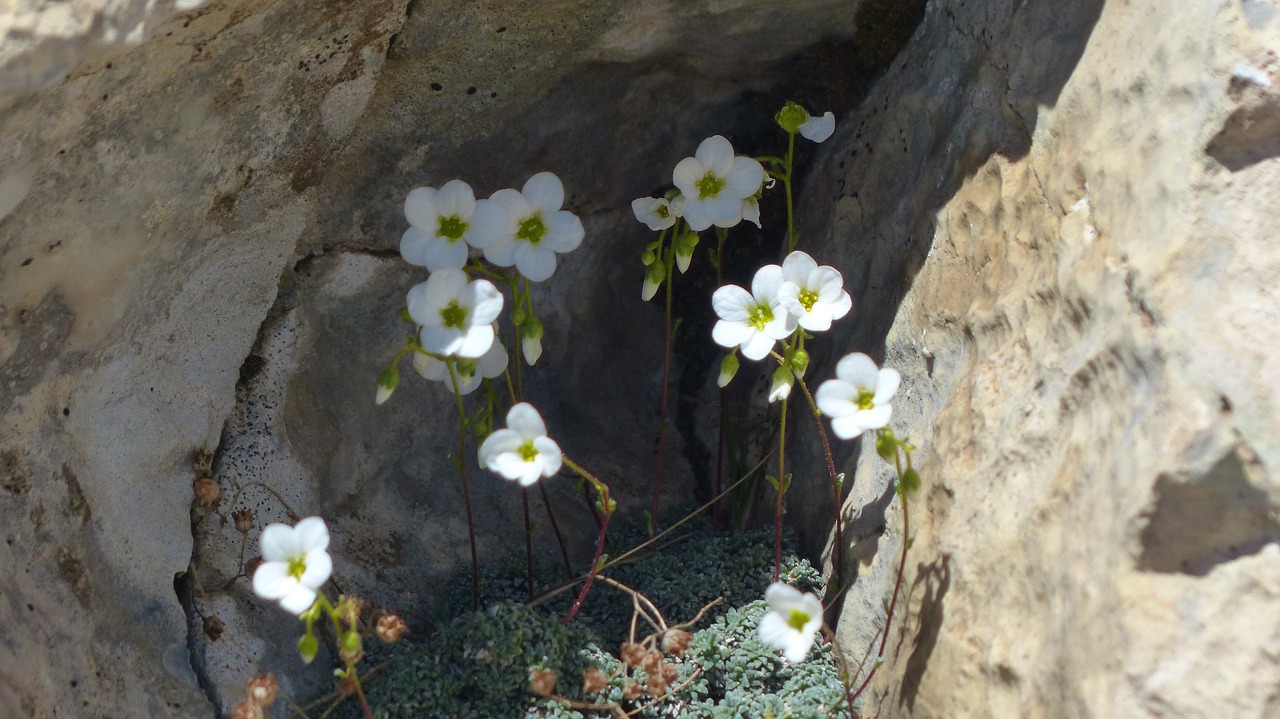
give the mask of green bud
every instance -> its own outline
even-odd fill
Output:
[[[348,652],[354,653],[362,650],[362,641],[360,635],[354,631],[347,631],[342,638],[342,649]]]
[[[719,376],[716,383],[722,388],[726,386],[733,378],[736,374],[739,368],[739,361],[735,353],[729,353],[722,361]]]
[[[304,664],[310,664],[315,658],[318,651],[318,641],[314,635],[308,633],[299,640],[298,647],[299,654]]]
[[[521,338],[533,340],[542,339],[544,332],[544,328],[538,317],[530,315],[521,326]]]
[[[396,365],[392,365],[379,372],[377,383],[378,385],[375,397],[375,404],[380,405],[388,399],[398,386],[399,380],[399,373]]]
[[[809,365],[810,359],[808,353],[803,350],[796,350],[793,355],[790,362],[791,368],[795,375],[799,377],[803,376]]]
[[[876,452],[887,462],[891,462],[895,459],[897,448],[897,443],[893,431],[887,427],[879,431],[876,441]]]
[[[477,359],[465,358],[458,358],[456,361],[456,370],[460,376],[473,376],[477,370]]]
[[[641,258],[642,262],[645,266],[653,265],[657,260],[655,252],[651,249],[646,249],[642,254]]]
[[[903,474],[900,480],[900,491],[907,496],[919,490],[921,486],[921,478],[914,468],[908,468]]]
[[[518,306],[512,310],[512,321],[517,326],[523,325],[527,318],[527,314],[523,308],[523,307]]]
[[[645,277],[642,289],[642,300],[647,301],[652,299],[666,277],[665,267],[660,263],[649,264],[645,272]]]
[[[687,254],[692,253],[694,249],[699,243],[700,237],[697,233],[689,231],[682,234],[676,239],[674,245],[678,252],[683,251]]]
[[[789,100],[784,107],[779,111],[775,117],[778,124],[782,129],[790,134],[796,134],[800,126],[809,120],[810,116],[809,112],[801,106]]]

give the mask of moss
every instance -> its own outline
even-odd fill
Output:
[[[528,682],[531,669],[552,669],[559,678],[556,692],[571,699],[601,703],[617,701],[629,710],[637,705],[623,700],[624,678],[616,676],[601,694],[583,698],[581,680],[589,666],[609,674],[620,673],[621,663],[612,653],[625,640],[633,611],[629,596],[597,583],[578,618],[566,626],[558,620],[571,598],[567,594],[534,608],[512,600],[523,591],[523,579],[514,582],[508,571],[506,578],[490,576],[485,585],[493,602],[485,611],[457,616],[412,641],[374,652],[366,666],[391,661],[367,686],[369,701],[379,719],[446,716],[460,718],[527,717],[606,719],[605,711],[577,711],[529,693]],[[657,553],[610,570],[607,575],[645,593],[663,612],[669,624],[691,620],[700,608],[720,595],[726,600],[705,615],[682,660],[673,662],[680,674],[673,686],[683,685],[677,693],[638,712],[638,718],[683,717],[712,719],[776,717],[825,717],[844,702],[831,647],[817,646],[806,663],[790,664],[756,637],[757,626],[767,607],[761,598],[772,577],[772,532],[755,532],[726,537],[699,530]],[[784,561],[783,581],[809,591],[821,591],[820,574],[805,561],[789,554]],[[354,719],[360,711],[349,701],[340,715]]]

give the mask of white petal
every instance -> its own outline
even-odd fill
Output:
[[[519,433],[524,439],[531,439],[546,436],[546,430],[544,422],[537,410],[530,403],[522,402],[513,406],[509,411],[507,417],[507,427]]]
[[[288,563],[281,561],[264,561],[259,565],[254,574],[252,581],[254,592],[260,597],[270,600],[276,600],[288,594],[297,583],[288,573]]]
[[[519,272],[529,281],[538,282],[548,279],[554,272],[556,265],[555,253],[551,249],[540,246],[534,246],[527,242],[516,242],[515,247],[515,264]]]
[[[460,269],[464,267],[468,258],[468,245],[463,241],[453,241],[437,236],[428,239],[421,253],[422,262],[417,264],[425,265],[428,270],[434,272],[446,269]],[[404,250],[402,242],[402,255]]]
[[[283,608],[295,615],[300,615],[312,606],[316,600],[317,592],[299,584],[287,595],[280,599],[280,603]]]
[[[765,598],[771,609],[777,612],[788,610],[798,604],[804,593],[795,588],[782,582],[774,582],[766,589]]]
[[[753,223],[759,228],[763,228],[760,217],[760,209],[758,203],[753,196],[742,200],[741,216],[743,220]]]
[[[695,153],[695,158],[705,167],[705,171],[709,171],[719,178],[725,178],[732,170],[734,166],[734,150],[730,142],[722,136],[715,135],[702,141]]]
[[[878,383],[879,371],[873,360],[864,353],[852,353],[842,358],[838,363],[836,369],[837,377],[859,389],[874,389]]]
[[[873,399],[873,403],[877,405],[887,402],[894,395],[900,384],[901,380],[901,375],[896,369],[890,368],[884,368],[879,371],[877,380],[876,389]]]
[[[810,273],[818,268],[817,262],[809,255],[802,251],[794,251],[787,256],[781,265],[785,279],[800,286],[807,286]]]
[[[836,300],[832,301],[830,304],[832,320],[839,319],[847,315],[852,310],[852,301],[850,295],[842,289]]]
[[[794,663],[799,663],[805,660],[813,644],[815,636],[813,633],[809,633],[797,632],[794,636],[790,645],[784,649],[784,656],[790,661]]]
[[[760,332],[756,332],[750,339],[741,345],[742,354],[750,360],[757,361],[766,357],[773,348],[776,340]]]
[[[793,636],[796,632],[788,626],[785,619],[780,614],[769,612],[762,617],[758,629],[758,633],[761,640],[766,645],[776,649],[784,649],[790,645]]]
[[[660,285],[660,283],[653,282],[646,274],[642,287],[641,297],[643,301],[649,301],[655,296],[656,292]]]
[[[483,251],[485,259],[494,264],[501,267],[508,267],[516,264],[516,248],[517,242],[509,238],[503,237],[493,244],[486,247]]]
[[[832,322],[832,314],[827,306],[819,302],[814,304],[810,310],[805,311],[801,303],[797,302],[792,306],[786,306],[792,316],[796,318],[800,326],[811,332],[829,331]],[[797,308],[801,313],[796,312]]]
[[[742,221],[742,201],[727,192],[722,192],[716,197],[703,200],[706,212],[710,214],[714,225],[726,228],[735,226]]]
[[[774,314],[774,319],[767,323],[761,332],[766,335],[776,340],[784,340],[794,332],[797,326],[797,318],[780,306],[775,304],[771,309]]]
[[[541,338],[525,337],[521,339],[521,349],[526,363],[530,366],[534,366],[542,354],[543,348]],[[505,352],[504,354],[504,368],[505,366]]]
[[[433,381],[442,381],[447,382],[449,378],[447,367],[443,361],[429,355],[419,352],[414,352],[413,362],[413,366],[416,372],[425,379]]]
[[[482,466],[492,469],[492,462],[499,454],[515,452],[524,440],[514,429],[499,429],[490,434],[482,443],[478,451],[478,463]]]
[[[696,201],[700,194],[695,183],[707,175],[707,168],[696,158],[688,157],[680,161],[675,167],[673,173],[673,183],[681,192],[682,196]]]
[[[475,211],[477,202],[472,189],[465,181],[454,179],[444,184],[439,190],[435,199],[436,208],[440,216],[449,217],[455,216],[464,221],[470,220]]]
[[[553,213],[561,209],[564,199],[564,190],[562,182],[553,172],[541,172],[532,176],[524,185],[521,192],[530,204],[548,214]]]
[[[731,349],[738,346],[751,339],[759,333],[742,323],[720,320],[713,326],[712,335],[713,340],[720,346]]]
[[[451,353],[463,358],[474,359],[481,357],[490,349],[494,341],[495,333],[492,324],[483,324],[470,326],[463,334],[461,340]]]
[[[451,355],[456,353],[463,341],[463,333],[454,328],[447,328],[440,325],[424,325],[419,335],[420,342],[426,351],[442,355]]]
[[[790,378],[781,381],[775,376],[772,382],[771,388],[768,397],[768,402],[773,402],[787,399],[794,383],[794,379]]]
[[[735,200],[741,200],[753,196],[759,191],[764,181],[765,173],[759,162],[749,157],[737,156],[734,160],[731,170],[724,176],[726,183],[725,192],[733,196]]]
[[[293,528],[288,525],[276,523],[269,525],[263,529],[260,539],[260,552],[264,560],[268,562],[286,562],[298,553]]]
[[[563,210],[543,216],[546,221],[547,233],[542,239],[540,246],[547,248],[559,253],[567,253],[576,249],[580,246],[585,234],[581,221],[577,216],[570,212]]]
[[[411,317],[417,324],[422,324],[427,317],[437,310],[431,306],[427,296],[427,282],[422,282],[410,288],[406,296],[407,309]]]
[[[850,415],[857,411],[856,399],[859,391],[849,383],[836,379],[825,381],[819,386],[815,395],[815,402],[823,414],[832,417],[842,417]]]
[[[486,249],[501,239],[514,237],[518,224],[512,213],[513,209],[526,208],[527,203],[519,192],[508,188],[499,191],[486,200],[479,201],[471,220],[471,226],[467,236],[470,244],[478,249]]]
[[[534,439],[534,446],[542,460],[542,476],[550,477],[558,473],[562,465],[562,453],[557,443],[548,437],[542,436]]]
[[[676,220],[676,214],[672,209],[668,201],[660,198],[645,197],[633,200],[631,204],[633,212],[638,220],[648,226],[650,230],[659,231],[673,226]],[[658,209],[666,207],[667,212],[665,216]]]
[[[761,267],[755,274],[752,281],[751,293],[758,302],[769,305],[775,304],[779,289],[783,281],[782,268],[778,265],[771,264]]]
[[[690,265],[692,257],[692,252],[686,254],[678,251],[675,259],[677,267],[682,274],[686,273]]]
[[[530,487],[534,485],[542,478],[543,474],[542,469],[543,465],[539,458],[536,458],[532,461],[524,462],[524,466],[515,479],[523,487]]]
[[[812,117],[798,128],[802,136],[816,143],[820,143],[826,140],[833,134],[835,127],[834,113],[828,111],[820,117]]]
[[[508,362],[507,352],[501,343],[495,341],[487,352],[477,362],[478,373],[484,378],[493,378],[501,376],[507,368]],[[532,365],[533,361],[528,363]]]
[[[426,262],[424,256],[427,245],[431,236],[417,227],[410,227],[403,235],[399,247],[402,258],[410,264],[418,266],[425,266]]]
[[[726,285],[716,290],[713,294],[712,302],[714,310],[719,317],[730,322],[744,322],[750,318],[749,309],[754,303],[754,298],[742,287],[735,285]]]
[[[298,522],[294,529],[294,536],[298,549],[305,554],[316,550],[324,550],[328,548],[330,538],[327,527],[323,519],[319,517],[308,517]]]
[[[840,417],[836,417],[832,419],[832,429],[834,434],[841,439],[848,440],[855,438],[861,435],[866,429],[860,421],[860,411],[855,413]]]
[[[306,555],[304,572],[298,581],[303,585],[312,589],[319,589],[329,578],[332,571],[332,560],[329,554],[323,550],[314,550]]]
[[[466,303],[471,309],[467,321],[477,324],[490,324],[498,319],[504,304],[504,298],[500,291],[489,280],[479,279],[470,283],[467,288],[467,298]]]
[[[442,269],[432,273],[425,284],[425,297],[429,310],[425,319],[417,321],[423,324],[435,324],[441,321],[438,311],[448,306],[450,302],[455,301],[465,293],[469,283],[467,275],[459,269]]]
[[[886,426],[890,421],[892,413],[892,408],[890,404],[881,404],[873,407],[872,409],[860,411],[857,415],[858,420],[864,429],[879,429]]]
[[[525,461],[519,453],[513,451],[499,454],[493,457],[488,464],[489,469],[509,480],[519,480],[528,474],[530,462]]]
[[[700,232],[710,227],[715,219],[714,208],[705,201],[697,199],[688,199],[685,204],[684,213],[684,218],[690,229],[695,232]]]
[[[437,190],[430,187],[421,187],[413,189],[405,199],[404,210],[407,219],[411,225],[433,235],[438,227],[438,220],[439,214],[436,203]]]

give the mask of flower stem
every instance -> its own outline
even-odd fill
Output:
[[[562,623],[566,624],[576,615],[584,601],[600,568],[600,562],[607,533],[609,521],[614,511],[614,504],[610,497],[609,489],[606,484],[589,473],[567,457],[563,457],[564,464],[569,467],[594,486],[600,496],[600,506],[604,516],[600,526],[595,552],[583,588],[566,616],[562,619]]]
[[[659,504],[661,484],[664,472],[665,447],[669,426],[669,403],[670,363],[672,347],[672,321],[675,247],[675,238],[679,236],[680,221],[673,227],[672,240],[669,246],[663,249],[663,260],[666,272],[665,295],[665,315],[663,372],[661,402],[661,424],[658,438],[656,468],[652,496],[650,515],[650,533],[655,532],[659,521]]]
[[[796,382],[801,389],[812,412],[821,442],[833,491],[835,514],[833,550],[833,563],[835,571],[837,589],[843,588],[843,540],[842,513],[842,487],[835,467],[828,436],[821,419],[821,413],[811,393],[803,379],[797,375]]]
[[[774,513],[775,535],[775,562],[773,576],[775,582],[779,580],[782,555],[782,525],[783,497],[785,493],[785,451],[786,421],[788,405],[788,400],[784,398],[781,403],[781,414],[779,430],[779,443],[778,472]]]
[[[794,217],[793,204],[792,183],[795,137],[795,133],[789,133],[789,141],[787,154],[785,160],[785,172],[782,177],[785,192],[788,221],[787,228],[787,243],[788,253],[794,251],[797,243],[794,227]]]
[[[530,598],[534,595],[534,572],[532,542],[532,526],[529,508],[529,493],[527,488],[522,488],[522,503],[524,522],[526,545],[526,565],[527,597]]]
[[[478,611],[480,604],[478,555],[475,529],[466,463],[466,416],[459,387],[459,383],[456,367],[456,360],[446,361],[454,391],[459,424],[459,447],[458,464],[467,520],[472,569],[472,611]]]
[[[574,575],[567,549],[566,543],[553,510],[549,494],[544,483],[540,482],[538,484],[541,492],[542,500],[559,546],[565,568],[568,578],[572,579]]]

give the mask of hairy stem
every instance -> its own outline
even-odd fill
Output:
[[[460,391],[455,359],[446,362],[449,371],[454,393],[459,425],[459,445],[458,464],[467,520],[472,569],[472,611],[478,611],[480,603],[478,556],[476,536],[466,463],[466,416]]]

